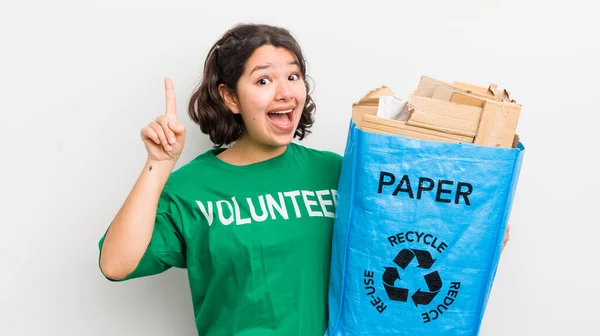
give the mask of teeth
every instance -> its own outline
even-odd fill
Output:
[[[286,114],[292,112],[293,109],[288,109],[290,110],[280,111],[275,111],[269,113],[280,114]]]

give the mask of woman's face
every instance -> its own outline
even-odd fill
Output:
[[[244,123],[245,129],[240,141],[250,142],[250,144],[259,147],[278,147],[288,145],[293,139],[301,115],[305,105],[307,93],[302,74],[297,60],[294,54],[285,48],[279,48],[269,45],[265,45],[256,49],[246,62],[243,73],[237,82],[237,94],[233,96],[229,94],[225,101],[233,113],[240,114]]]

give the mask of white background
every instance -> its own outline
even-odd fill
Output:
[[[172,270],[161,275],[117,284],[106,281],[97,268],[97,243],[126,196],[144,164],[145,151],[139,137],[139,129],[164,111],[163,77],[170,76],[175,84],[180,117],[188,127],[188,139],[178,167],[210,147],[209,139],[186,117],[187,100],[200,77],[203,61],[210,46],[226,30],[237,22],[269,23],[288,27],[303,47],[314,86],[317,109],[315,132],[304,141],[304,145],[343,153],[351,104],[371,89],[386,84],[404,99],[416,88],[420,75],[485,85],[493,81],[510,90],[523,108],[518,130],[526,150],[511,218],[512,238],[502,257],[480,334],[485,335],[599,335],[598,244],[599,237],[598,200],[598,85],[600,57],[598,11],[585,1],[525,0],[495,1],[363,1],[357,4],[296,1],[116,1],[3,1],[0,10],[0,93],[2,129],[0,204],[0,335],[195,335],[186,271]]]

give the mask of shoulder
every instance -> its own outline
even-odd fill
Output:
[[[293,146],[295,151],[299,157],[301,157],[311,161],[317,164],[324,165],[331,165],[337,168],[337,167],[341,166],[343,157],[339,154],[332,151],[324,150],[320,150],[312,148],[306,147],[302,145],[295,143],[291,143],[290,146]]]
[[[175,169],[170,175],[167,182],[166,187],[173,190],[177,190],[190,184],[190,181],[198,180],[199,174],[206,175],[215,166],[209,162],[215,157],[210,149],[195,157],[195,158]]]

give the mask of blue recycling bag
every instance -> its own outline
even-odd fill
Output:
[[[455,144],[414,139],[401,136],[379,134],[363,131],[352,120],[349,130],[338,191],[338,204],[334,226],[329,294],[329,322],[325,336],[384,335],[477,335],[496,272],[525,147],[520,142],[516,148],[499,148],[478,146],[471,144]]]

